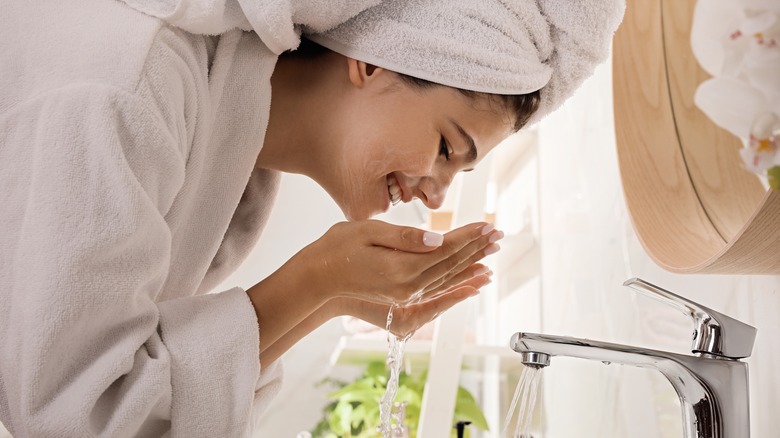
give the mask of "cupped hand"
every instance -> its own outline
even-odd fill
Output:
[[[479,293],[480,288],[490,283],[490,276],[493,272],[486,272],[470,278],[451,288],[440,292],[436,295],[414,304],[398,307],[393,310],[393,319],[388,331],[401,338],[406,338],[424,325],[432,321],[444,312],[456,304]],[[355,298],[336,298],[327,304],[332,308],[332,315],[347,315],[352,316],[374,325],[382,329],[386,329],[387,316],[390,309],[390,305],[371,302]]]
[[[318,289],[325,299],[341,298],[355,298],[365,301],[383,304],[407,304],[450,289],[452,285],[474,276],[474,263],[499,249],[495,242],[504,235],[485,222],[469,224],[442,235],[411,227],[398,226],[375,220],[355,222],[344,222],[335,225],[319,239],[299,252],[291,261],[302,267],[301,275],[306,275],[311,286]]]

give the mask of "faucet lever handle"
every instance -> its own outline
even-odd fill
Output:
[[[693,319],[695,330],[693,336],[692,353],[703,353],[733,359],[742,359],[751,355],[756,333],[756,328],[678,295],[638,278],[632,278],[622,284],[662,302],[671,305]]]

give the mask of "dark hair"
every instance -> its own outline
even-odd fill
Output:
[[[533,114],[537,111],[541,100],[539,90],[526,94],[514,95],[494,94],[461,89],[456,87],[452,87],[470,99],[486,98],[499,103],[514,117],[513,130],[518,131],[524,127]],[[299,47],[291,52],[284,52],[282,56],[305,58],[315,58],[331,51],[330,50],[306,38],[302,38]],[[419,90],[425,90],[444,85],[396,72],[403,82]]]

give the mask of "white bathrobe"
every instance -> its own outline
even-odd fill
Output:
[[[271,98],[270,79],[279,52],[297,46],[297,31],[290,14],[300,12],[287,1],[254,2],[251,18],[233,1],[195,1],[190,11],[204,12],[203,4],[218,7],[201,17],[159,9],[140,12],[116,0],[5,0],[0,17],[0,200],[0,419],[15,437],[159,436],[226,437],[250,435],[253,421],[280,387],[281,366],[258,363],[262,329],[245,291],[238,289],[204,295],[240,263],[255,243],[266,220],[279,180],[274,172],[253,169],[267,126]],[[257,33],[237,29],[278,13],[289,17],[262,40]],[[336,24],[373,2],[365,1],[328,16],[321,26]],[[195,35],[169,24],[186,25],[216,23],[203,32],[223,33],[219,38]],[[162,5],[169,4],[128,0],[129,4]]]

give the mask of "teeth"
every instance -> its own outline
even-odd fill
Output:
[[[396,178],[391,174],[387,179],[388,191],[390,198],[392,204],[395,205],[399,203],[401,199],[401,191],[400,187],[397,182]]]

